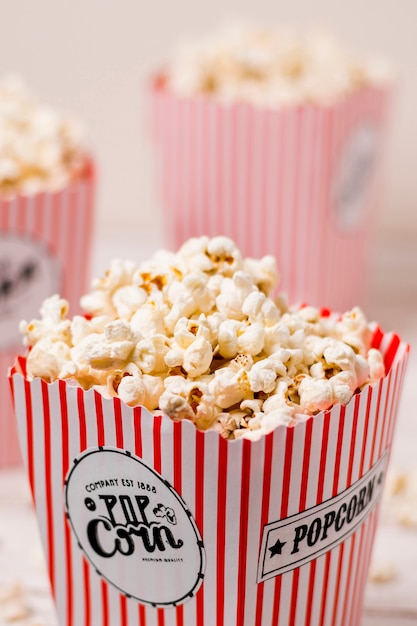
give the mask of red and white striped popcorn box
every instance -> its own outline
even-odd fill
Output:
[[[12,465],[21,462],[21,458],[7,376],[8,368],[22,348],[22,338],[19,332],[19,321],[37,316],[43,300],[54,293],[59,293],[69,300],[73,309],[79,311],[79,299],[88,286],[90,253],[92,237],[95,177],[93,164],[90,159],[83,175],[73,180],[64,189],[54,192],[47,192],[24,196],[16,195],[10,198],[0,198],[0,400],[1,404],[0,419],[0,467]]]
[[[280,427],[257,441],[243,440],[227,441],[213,431],[200,432],[187,420],[175,422],[165,415],[152,415],[143,407],[131,408],[116,399],[106,399],[94,390],[86,391],[60,380],[49,385],[40,379],[25,379],[25,358],[19,359],[10,374],[21,444],[36,508],[60,626],[291,626],[357,626],[360,622],[361,606],[386,469],[409,347],[395,335],[375,330],[374,343],[384,354],[387,372],[383,379],[354,396],[347,406],[335,406],[291,428]]]
[[[166,245],[174,249],[191,236],[224,234],[235,240],[244,255],[258,258],[264,254],[273,254],[277,259],[281,277],[281,291],[287,292],[289,303],[304,302],[345,311],[363,300],[370,267],[369,256],[381,192],[381,167],[391,88],[364,88],[329,106],[303,105],[269,109],[246,104],[221,104],[213,98],[197,97],[180,97],[171,92],[161,74],[149,82],[148,113],[154,157],[154,193],[162,213]]]

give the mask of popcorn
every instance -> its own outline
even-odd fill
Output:
[[[371,582],[379,584],[384,584],[393,581],[397,576],[397,571],[395,566],[393,562],[386,560],[384,561],[375,561],[371,562],[371,565],[368,578]]]
[[[6,624],[27,623],[26,620],[32,613],[27,601],[27,594],[20,584],[16,582],[9,585],[0,587],[0,614],[1,622]]]
[[[403,526],[410,528],[417,529],[417,467],[413,467],[405,470],[391,470],[388,475],[384,495],[384,506],[392,519],[397,523]]]
[[[85,160],[82,132],[77,122],[73,119],[37,102],[29,93],[21,81],[15,77],[9,76],[0,80],[0,194],[8,195],[17,193],[30,194],[47,190],[56,190],[62,187],[75,175],[79,174],[82,170]]]
[[[223,437],[234,439],[241,437],[257,439],[280,425],[292,427],[336,403],[347,404],[356,392],[385,374],[381,353],[370,347],[371,331],[362,312],[356,308],[338,318],[321,315],[315,307],[289,308],[280,296],[272,297],[277,275],[275,260],[269,257],[258,260],[243,259],[235,244],[225,237],[201,237],[188,240],[176,254],[162,250],[138,267],[132,261],[114,261],[103,278],[93,281],[93,291],[81,299],[88,316],[67,319],[68,304],[56,295],[46,300],[41,309],[41,319],[21,323],[20,328],[30,349],[27,360],[28,377],[39,376],[48,381],[67,378],[85,389],[94,388],[110,397],[118,397],[129,406],[143,405],[153,411],[162,410],[175,420],[189,419],[200,429],[215,428]]]
[[[391,78],[392,72],[386,63],[372,59],[361,58],[345,49],[331,36],[323,31],[300,33],[246,25],[226,29],[194,45],[183,46],[177,51],[167,69],[168,84],[174,92],[182,96],[202,95],[216,98],[225,103],[241,101],[268,107],[297,105],[301,103],[318,103],[326,105],[364,86],[386,84]]]
[[[151,410],[158,408],[159,399],[164,390],[164,386],[162,378],[153,375],[143,374],[138,367],[132,365],[125,369],[124,373],[110,379],[112,387],[110,391],[110,395],[114,395],[112,391],[116,392],[120,399],[130,406],[145,405]],[[117,389],[115,386],[118,380]]]

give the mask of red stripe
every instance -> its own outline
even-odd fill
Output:
[[[311,452],[312,431],[313,423],[313,417],[306,422],[305,442],[304,445],[303,461],[302,478],[300,497],[300,511],[304,510],[306,506],[306,501],[308,481],[309,468]]]
[[[236,626],[241,626],[244,622],[245,605],[246,593],[246,576],[247,554],[248,530],[248,517],[250,490],[250,473],[251,451],[251,442],[248,440],[244,440],[242,454],[241,479],[240,510],[239,550],[239,560],[237,577],[238,591],[237,595],[239,600],[237,609]]]
[[[324,485],[325,479],[326,466],[328,445],[329,431],[330,425],[330,413],[326,411],[322,419],[324,419],[323,430],[322,445],[321,447],[320,464],[318,481],[317,494],[317,499],[316,504],[320,504],[323,500]]]
[[[217,546],[216,550],[217,572],[216,599],[216,626],[224,626],[225,585],[225,539],[226,525],[225,521],[227,486],[227,482],[225,478],[227,475],[227,462],[228,442],[220,436],[219,439],[218,481],[217,504],[217,512],[218,516],[217,527]]]
[[[181,493],[182,489],[182,424],[179,420],[178,422],[173,422],[173,435],[174,455],[173,459],[174,465],[174,486],[175,490]]]
[[[393,431],[396,419],[399,397],[399,390],[398,390],[400,378],[400,368],[398,368],[391,375],[393,383],[393,387],[391,393],[391,401],[389,413],[387,421],[386,435],[385,440],[384,450],[390,449],[392,443]]]
[[[142,456],[142,445],[141,424],[142,420],[140,407],[135,407],[133,410],[134,430],[135,452],[136,455],[141,458]],[[146,626],[146,607],[143,605],[139,605],[138,608],[139,626]]]
[[[371,341],[372,348],[379,349],[384,335],[380,327],[377,327],[374,332],[374,334],[372,338],[372,343]]]
[[[157,620],[158,626],[164,626],[165,622],[165,612],[163,608],[158,608],[157,611]]]
[[[288,427],[286,435],[285,460],[284,464],[283,483],[283,490],[281,504],[281,517],[282,519],[288,516],[288,506],[290,489],[291,473],[292,453],[293,449],[294,429]]]
[[[31,385],[29,381],[25,379],[24,382],[25,395],[26,413],[27,444],[27,462],[29,481],[33,498],[35,501],[35,492],[34,469],[33,439],[33,418],[31,394]]]
[[[285,457],[284,462],[282,493],[280,516],[282,520],[288,516],[288,507],[290,488],[291,475],[292,455],[293,448],[294,428],[288,428],[286,432]],[[272,619],[272,625],[275,626],[278,624],[281,601],[281,596],[282,576],[278,576],[275,581],[274,601]]]
[[[316,504],[320,504],[323,500],[324,482],[326,466],[328,443],[329,431],[330,423],[329,412],[326,412],[323,417],[323,428],[322,443],[320,457],[319,475],[318,480],[316,500]],[[312,609],[315,586],[316,565],[317,561],[315,560],[310,563],[309,582],[307,596],[306,615],[305,626],[309,626],[311,622]]]
[[[61,414],[62,450],[62,484],[64,485],[65,480],[69,467],[69,444],[68,421],[68,411],[66,393],[66,383],[63,381],[59,381],[60,410]],[[73,595],[72,572],[71,534],[67,518],[64,512],[65,545],[66,557],[65,561],[66,565],[67,589],[67,626],[73,624]]]
[[[341,405],[338,428],[338,434],[335,461],[335,470],[332,488],[332,497],[336,496],[338,492],[338,488],[340,472],[340,463],[342,448],[346,410],[344,406]],[[326,552],[323,586],[320,613],[320,623],[323,624],[325,619],[325,613],[327,606],[327,601],[328,585],[331,562],[332,552]]]
[[[364,431],[362,443],[361,457],[360,462],[359,475],[359,479],[363,475],[364,471],[364,466],[367,443],[369,430],[370,416],[370,409],[373,389],[372,386],[368,386],[367,390],[368,392],[367,403],[366,407],[365,420]]]
[[[162,462],[161,451],[161,435],[162,417],[163,416],[159,415],[154,417],[153,426],[153,432],[154,462],[154,467],[157,472],[161,473]]]
[[[288,626],[296,626],[296,615],[298,606],[297,601],[299,588],[299,584],[300,568],[298,568],[293,571],[292,589],[291,593],[290,608],[290,612],[289,617]]]
[[[348,567],[348,573],[345,590],[345,596],[342,613],[344,621],[343,623],[347,625],[349,624],[349,621],[347,620],[349,603],[350,589],[353,578],[355,573],[352,568],[355,551],[357,533],[353,533],[351,543],[351,548]]]
[[[113,403],[115,420],[116,442],[116,447],[120,448],[124,448],[124,440],[122,418],[121,401],[117,398],[113,398]],[[125,596],[120,595],[120,608],[121,626],[127,626],[127,601]]]
[[[356,532],[354,536],[359,533],[360,535],[358,550],[356,558],[355,568],[348,570],[352,573],[351,577],[353,581],[353,585],[352,596],[348,605],[348,610],[349,618],[348,623],[352,623],[352,612],[354,611],[354,607],[357,602],[357,598],[358,596],[357,591],[360,577],[359,574],[363,558],[363,548],[365,532],[365,528],[366,524],[362,524]]]
[[[41,382],[44,418],[44,449],[45,459],[45,487],[47,522],[48,554],[48,566],[53,594],[55,595],[55,566],[54,543],[53,520],[52,491],[52,487],[51,483],[52,477],[51,448],[50,413],[48,390],[47,384],[43,381]]]
[[[369,516],[365,523],[362,524],[361,529],[363,540],[363,548],[361,547],[358,560],[354,581],[354,586],[352,599],[350,605],[352,610],[351,615],[350,622],[355,624],[358,623],[358,616],[360,615],[362,608],[363,590],[365,586],[368,569],[368,557],[370,557],[370,551],[373,541],[372,542],[374,527],[373,521],[375,511],[371,511]]]
[[[379,453],[378,458],[380,458],[382,454],[386,447],[386,438],[385,434],[387,429],[388,415],[388,408],[390,405],[391,391],[392,375],[389,375],[387,379],[388,384],[387,387],[385,399],[385,404],[384,413],[380,443]]]
[[[94,391],[94,396],[96,412],[97,436],[98,446],[105,446],[104,420],[102,402],[102,396],[98,393]]]
[[[350,448],[350,455],[348,468],[346,488],[351,487],[352,481],[353,465],[354,461],[356,444],[357,430],[359,413],[360,397],[361,396],[357,395],[355,397],[354,411],[354,415],[352,427],[352,434]]]
[[[86,558],[82,557],[83,567],[84,597],[83,595],[84,605],[84,626],[90,626],[91,622],[91,615],[90,586],[89,565]]]
[[[305,510],[307,493],[309,467],[311,452],[312,428],[313,417],[306,422],[305,429],[305,436],[303,458],[303,463],[301,481],[301,486],[299,504],[299,511]],[[293,575],[290,611],[288,626],[296,626],[297,601],[299,586],[300,567],[294,570]]]
[[[361,599],[361,603],[357,603],[358,607],[358,611],[362,612],[362,607],[363,603],[364,595],[361,590],[365,588],[367,582],[369,567],[377,525],[378,520],[379,504],[370,514],[367,523],[369,529],[366,544],[367,548],[366,551],[366,555],[364,559],[362,559],[362,574],[358,588],[359,590],[358,592]],[[358,618],[359,613],[357,613]]]
[[[334,601],[331,625],[336,624],[336,619],[337,611],[339,604],[339,596],[340,592],[341,576],[343,563],[343,559],[345,546],[345,541],[340,546],[337,572],[336,577],[336,581],[334,597]]]
[[[342,406],[340,408],[339,422],[337,434],[337,439],[335,464],[335,471],[333,480],[332,493],[333,498],[338,494],[340,470],[340,461],[342,453],[343,438],[345,423],[346,407]],[[327,605],[327,597],[329,578],[330,567],[332,554],[331,552],[327,552],[325,566],[323,588],[320,613],[320,623],[324,623],[324,618]],[[342,565],[340,554],[339,555],[339,560],[338,564],[339,578]],[[337,607],[337,598],[335,604],[335,612]],[[338,589],[336,586],[336,595],[338,595]]]
[[[341,458],[343,441],[345,420],[346,407],[341,405],[340,410],[338,429],[338,435],[336,451],[335,466],[335,470],[332,491],[332,497],[335,497],[338,493],[338,489],[340,473]]]
[[[98,393],[94,391],[94,396],[96,412],[97,434],[97,441],[99,446],[104,446],[105,444],[104,420],[102,402],[102,396]],[[103,619],[102,626],[109,626],[109,621],[108,592],[107,583],[103,580],[101,580],[102,611]]]
[[[374,429],[371,448],[370,461],[370,466],[372,466],[376,460],[374,457],[375,453],[376,441],[378,430],[378,426],[381,420],[380,409],[381,398],[382,392],[382,384],[379,384],[378,391],[378,396],[376,405],[375,416],[376,416],[375,420]]]
[[[140,604],[138,608],[139,616],[139,625],[142,626],[146,626],[146,613],[145,606],[141,605]]]
[[[325,614],[327,606],[327,596],[329,580],[329,575],[331,562],[332,552],[330,551],[326,553],[325,558],[324,574],[321,593],[321,597],[320,618],[319,623],[324,625]]]
[[[307,595],[306,612],[305,626],[310,626],[311,622],[312,611],[312,607],[314,594],[314,585],[316,570],[316,565],[317,561],[313,560],[310,565],[309,579],[309,583]]]
[[[109,618],[108,595],[108,588],[106,582],[103,580],[101,580],[101,586],[102,608],[102,624],[99,626],[111,626],[109,623]]]
[[[384,361],[386,372],[389,372],[398,349],[400,344],[400,340],[398,336],[394,334],[392,338],[388,348],[384,354]]]
[[[261,517],[259,545],[261,545],[264,527],[268,521],[268,516],[270,496],[271,476],[272,455],[273,445],[273,434],[268,434],[264,440],[265,445],[264,458],[263,487]],[[262,622],[264,588],[264,582],[259,583],[257,588],[256,611],[255,626],[261,626]]]
[[[127,600],[125,596],[121,595],[120,596],[120,616],[121,620],[120,622],[121,626],[127,626],[128,622],[127,609]]]
[[[124,439],[122,418],[122,414],[121,403],[119,398],[114,398],[113,403],[115,419],[116,443],[116,448],[124,448]]]
[[[81,388],[77,388],[77,404],[79,420],[79,425],[80,447],[80,452],[83,452],[87,447],[87,436],[86,419],[84,401],[84,390]]]
[[[66,564],[67,586],[66,590],[67,592],[67,600],[66,604],[67,610],[67,626],[71,625],[73,622],[73,595],[72,572],[72,561],[71,538],[71,532],[68,521],[64,514],[65,543],[66,555]]]
[[[69,450],[68,427],[68,411],[66,393],[66,382],[62,380],[58,381],[59,388],[60,404],[61,418],[62,440],[62,468],[63,484],[69,468]]]
[[[196,454],[195,463],[196,467],[195,488],[195,519],[201,535],[204,536],[204,470],[205,448],[205,434],[200,431],[196,431]],[[198,591],[196,598],[196,612],[197,626],[204,626],[204,585],[202,585]]]

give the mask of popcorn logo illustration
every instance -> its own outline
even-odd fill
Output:
[[[20,343],[20,335],[18,329],[18,323],[30,309],[35,314],[43,299],[59,288],[59,272],[56,260],[39,244],[22,237],[0,234],[0,348],[4,348],[15,343]]]
[[[175,513],[170,507],[166,507],[163,505],[159,503],[155,509],[154,508],[153,512],[156,517],[166,517],[166,518],[171,524],[175,524],[177,523]]]
[[[204,578],[205,558],[203,541],[190,511],[179,495],[166,480],[142,460],[125,451],[109,447],[91,448],[75,460],[66,480],[65,495],[67,516],[80,547],[93,565],[97,573],[127,596],[153,606],[177,605],[192,597]]]
[[[355,532],[365,520],[381,497],[389,453],[385,452],[369,471],[350,487],[335,497],[296,515],[264,525],[258,571],[258,583],[292,570],[313,560],[339,545]]]
[[[21,292],[36,276],[37,269],[38,269],[36,261],[29,259],[23,262],[21,266],[16,268],[12,267],[9,259],[4,259],[0,258],[0,306]]]

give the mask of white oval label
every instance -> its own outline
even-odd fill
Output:
[[[204,579],[205,555],[203,541],[190,511],[180,496],[165,479],[141,459],[126,451],[110,447],[90,448],[75,460],[66,480],[65,497],[67,515],[80,547],[99,575],[127,596],[153,606],[176,606],[193,597]]]
[[[0,234],[0,350],[17,344],[20,345],[22,340],[19,330],[19,322],[23,319],[29,320],[38,315],[40,307],[44,299],[59,290],[59,271],[58,260],[50,255],[42,245],[25,237],[8,234]]]
[[[353,231],[359,227],[364,217],[364,211],[374,171],[377,141],[377,133],[375,128],[369,125],[362,125],[355,130],[349,138],[342,152],[338,163],[332,188],[332,205],[338,226],[345,231]]]

